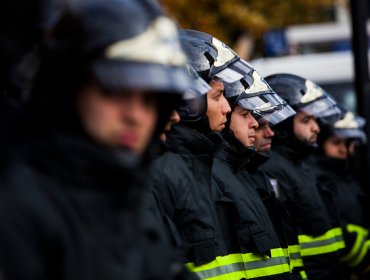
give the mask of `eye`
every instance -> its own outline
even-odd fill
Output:
[[[251,116],[250,115],[250,111],[243,111],[242,115],[245,117]]]
[[[222,93],[221,92],[217,93],[214,97],[214,100],[219,101],[221,97]]]
[[[301,119],[301,122],[305,124],[306,124],[310,121],[310,117],[305,117]]]

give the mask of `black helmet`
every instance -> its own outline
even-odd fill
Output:
[[[255,118],[259,121],[265,120],[272,125],[274,125],[295,114],[295,111],[283,100],[276,94],[266,82],[251,65],[242,59],[239,59],[224,70],[216,74],[215,76],[221,78],[223,81],[225,89],[225,95],[232,109],[234,109],[236,105],[251,111]]]
[[[337,105],[336,101],[324,90],[316,84],[309,80],[292,74],[276,74],[266,77],[265,79],[272,89],[294,109],[303,111],[310,115],[314,116],[318,118],[333,116],[340,116],[341,111]]]
[[[61,77],[58,84],[51,85],[57,88],[78,71],[82,69],[90,72],[104,88],[113,90],[122,89],[139,89],[170,93],[181,94],[190,86],[190,79],[185,69],[186,57],[180,46],[176,26],[170,19],[163,15],[162,11],[151,1],[118,0],[96,1],[81,0],[77,1],[71,0],[60,14],[46,40],[43,52],[45,56],[41,66],[45,71],[41,74],[46,74],[43,83],[48,80],[48,72],[53,72],[54,76],[59,70]]]
[[[217,73],[226,68],[240,57],[235,52],[219,40],[212,36],[203,32],[192,30],[180,30],[180,37],[181,43],[188,57],[188,62],[202,78],[209,82],[215,75]]]
[[[191,65],[187,64],[186,68],[193,80],[193,84],[192,87],[187,89],[184,94],[180,105],[178,109],[180,116],[182,121],[197,121],[206,114],[207,106],[206,94],[211,88],[197,73]]]
[[[320,136],[323,140],[330,136],[334,134],[341,138],[350,139],[356,139],[360,141],[360,143],[364,144],[368,141],[365,132],[362,130],[366,123],[365,119],[349,111],[346,111],[339,120],[331,123],[325,123],[320,126],[322,131]]]

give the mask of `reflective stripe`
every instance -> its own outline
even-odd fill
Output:
[[[349,253],[345,256],[341,258],[342,261],[347,263],[350,267],[354,267],[360,264],[366,255],[369,249],[370,244],[370,240],[366,240],[368,236],[368,230],[360,226],[352,224],[348,224],[346,228],[348,232],[352,232],[356,233],[356,239]]]
[[[300,271],[300,275],[302,280],[307,280],[308,278],[308,277],[305,271]]]
[[[296,267],[303,267],[303,262],[301,256],[301,246],[299,245],[289,245],[288,248],[289,257],[290,261],[290,266],[292,270]]]
[[[251,253],[241,254],[233,254],[225,256],[219,256],[213,261],[205,265],[197,266],[193,263],[186,264],[187,268],[191,271],[196,273],[202,279],[216,280],[227,279],[239,279],[243,278],[250,279],[290,272],[288,261],[282,248],[271,250],[271,257],[264,255],[259,255]]]
[[[323,254],[337,251],[345,247],[345,245],[341,228],[335,228],[328,231],[324,234],[320,236],[316,237],[305,235],[298,235],[298,239],[301,246],[301,253],[302,257]]]

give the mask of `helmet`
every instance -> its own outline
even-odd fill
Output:
[[[209,82],[213,78],[215,74],[225,69],[234,62],[239,59],[238,55],[231,49],[223,43],[214,37],[203,32],[192,30],[180,30],[180,39],[183,47],[187,54],[189,63],[202,78]]]
[[[343,116],[343,117],[332,124],[331,127],[332,133],[336,135],[341,138],[352,138],[360,140],[360,142],[364,144],[367,142],[367,138],[365,132],[364,134],[363,128],[366,122],[365,119],[349,111],[347,111]]]
[[[59,74],[65,77],[52,85],[54,89],[70,77],[81,68],[87,67],[90,72],[104,88],[114,91],[118,89],[138,89],[178,94],[182,94],[190,85],[190,79],[185,69],[186,57],[181,48],[178,38],[177,29],[174,23],[166,17],[153,1],[113,0],[102,1],[72,0],[67,2],[68,6],[59,15],[45,43],[45,58],[41,66],[48,71],[52,71],[55,77],[56,71],[63,71]]]
[[[184,94],[180,105],[178,111],[182,121],[196,121],[206,114],[207,106],[206,94],[211,88],[197,73],[191,65],[187,64],[186,68],[193,80],[193,84],[192,87],[187,89]]]
[[[274,91],[291,106],[296,110],[300,110],[318,118],[333,116],[339,117],[341,112],[335,100],[329,94],[316,84],[309,80],[292,74],[276,74],[264,78]]]
[[[231,108],[234,109],[236,105],[238,105],[245,109],[250,110],[258,122],[263,120],[269,122],[272,126],[295,114],[295,111],[283,100],[276,94],[266,82],[251,65],[242,59],[239,59],[224,70],[216,74],[215,76],[223,79],[225,90],[225,95],[230,104]],[[232,79],[231,77],[234,77],[238,79]]]

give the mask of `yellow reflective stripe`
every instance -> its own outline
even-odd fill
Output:
[[[223,266],[241,262],[242,258],[241,259],[241,254],[229,254],[231,255],[221,256],[217,256],[216,259],[211,262],[208,263],[203,265],[197,266],[193,263],[187,263],[186,266],[190,271],[197,272],[205,270],[209,270]]]
[[[288,256],[290,260],[290,265],[291,269],[295,268],[296,267],[303,267],[303,262],[301,256],[301,247],[298,243],[298,245],[289,245],[288,248]]]
[[[348,232],[355,232],[356,234],[356,239],[349,253],[345,256],[341,258],[342,261],[347,263],[350,267],[354,267],[360,264],[363,259],[366,255],[370,245],[370,241],[366,240],[368,236],[368,230],[360,226],[352,224],[348,224],[346,228]]]
[[[308,277],[305,271],[300,271],[300,275],[302,280],[304,280],[308,279]]]
[[[225,256],[219,256],[212,262],[196,267],[194,263],[187,263],[186,266],[190,271],[194,272],[202,279],[216,280],[227,279],[240,279],[242,278],[251,279],[259,277],[268,276],[290,272],[289,265],[283,249],[280,248],[271,250],[271,257],[264,255],[259,255],[251,253],[241,254],[233,254]]]
[[[301,246],[301,253],[302,257],[315,255],[328,253],[337,251],[345,247],[345,245],[341,228],[335,228],[328,231],[324,234],[320,236],[316,237],[305,235],[298,235],[298,239]]]

